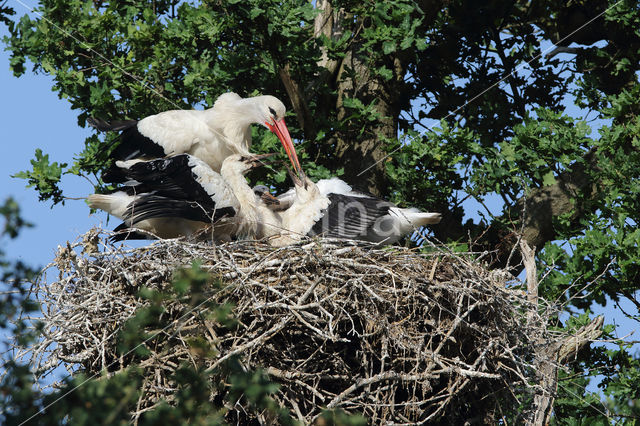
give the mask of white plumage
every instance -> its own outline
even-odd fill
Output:
[[[121,142],[111,153],[113,160],[128,160],[136,158],[150,159],[185,153],[201,159],[214,171],[219,172],[225,158],[233,154],[250,155],[251,139],[251,124],[262,124],[277,135],[297,171],[300,167],[287,126],[284,121],[286,109],[283,103],[275,97],[266,95],[249,98],[242,98],[234,93],[226,93],[219,97],[212,108],[204,110],[174,110],[162,112],[139,120],[115,122],[110,123],[94,118],[88,120],[89,124],[101,131],[120,131]],[[105,181],[114,182],[122,182],[122,175],[113,169],[106,174]]]
[[[268,208],[249,186],[244,176],[247,171],[261,164],[261,160],[269,155],[244,156],[237,154],[227,157],[222,165],[220,174],[214,171],[202,161],[185,153],[164,159],[118,161],[116,165],[120,168],[127,179],[127,184],[121,189],[111,194],[94,194],[87,198],[91,207],[104,210],[124,221],[115,231],[122,231],[113,239],[149,238],[148,232],[160,238],[171,238],[201,234],[203,238],[226,241],[233,237],[259,239],[268,238],[272,245],[279,246],[295,242],[304,236],[315,222],[306,222],[302,224],[297,219],[289,229],[289,223],[293,222],[292,214],[301,200],[308,200],[303,195],[293,203],[290,211],[282,216]],[[211,226],[205,235],[202,233]],[[141,234],[138,230],[147,232]]]

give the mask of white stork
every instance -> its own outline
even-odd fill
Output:
[[[249,151],[251,144],[251,124],[255,123],[264,125],[277,135],[296,171],[300,171],[300,165],[287,127],[284,120],[286,108],[280,100],[272,96],[260,96],[248,98],[242,98],[237,94],[229,92],[219,96],[212,108],[204,110],[172,110],[146,117],[140,120],[119,121],[110,123],[93,117],[88,120],[89,124],[100,131],[119,131],[121,141],[109,155],[115,160],[148,159],[186,153],[203,160],[214,172],[219,172],[225,158],[233,154],[251,155]],[[107,182],[123,182],[123,177],[117,168],[113,168],[102,177]]]
[[[321,235],[329,238],[362,240],[382,244],[391,244],[397,242],[400,238],[425,225],[440,223],[441,217],[439,213],[422,212],[415,208],[400,208],[390,202],[371,195],[355,191],[345,182],[335,177],[330,179],[324,179],[313,185],[317,187],[318,197],[325,197],[328,201],[328,207],[320,211],[317,206],[307,204],[307,208],[302,210],[298,209],[296,214],[300,221],[307,223],[310,216],[320,217],[308,231],[308,236]],[[261,197],[270,208],[282,214],[292,208],[298,197],[299,189],[297,184],[295,188],[275,198],[268,193],[268,188],[264,186],[254,187],[254,192]],[[296,176],[291,174],[292,178],[296,181]]]
[[[316,186],[300,171],[301,178],[289,171],[294,182],[296,197],[292,201],[286,211],[276,212],[249,186],[243,174],[248,170],[242,158],[236,160],[237,155],[226,158],[221,170],[221,175],[232,190],[240,205],[237,215],[239,219],[238,236],[252,236],[256,238],[267,238],[269,243],[273,246],[281,246],[297,242],[306,235],[321,217],[320,212],[327,208],[329,204],[329,200],[319,193]]]

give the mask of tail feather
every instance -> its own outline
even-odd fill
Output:
[[[130,203],[134,201],[135,197],[120,191],[110,194],[91,194],[88,198],[88,203],[91,208],[103,210],[121,219],[123,219],[126,213],[127,207]]]
[[[421,213],[413,213],[409,218],[413,226],[418,227],[433,224],[438,224],[441,220],[441,213],[436,213],[425,212]]]
[[[405,223],[408,221],[411,226],[415,228],[418,228],[422,226],[439,223],[441,220],[441,214],[432,212],[422,212],[415,208],[401,208],[393,207],[389,209],[392,214],[399,218]]]
[[[103,132],[112,131],[121,131],[132,127],[137,124],[137,120],[132,120],[116,121],[108,122],[100,118],[91,117],[87,119],[87,123],[91,126],[98,130]]]

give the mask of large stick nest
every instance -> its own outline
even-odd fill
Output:
[[[70,371],[81,370],[89,374],[124,369],[131,358],[117,353],[117,337],[125,322],[149,301],[139,296],[141,287],[162,290],[169,288],[176,268],[189,266],[194,259],[200,259],[204,268],[223,281],[224,287],[204,292],[215,303],[232,303],[239,326],[230,330],[201,312],[175,300],[166,303],[164,345],[146,345],[153,354],[142,363],[145,378],[143,394],[134,417],[163,399],[170,401],[177,387],[170,376],[184,362],[211,371],[235,355],[246,369],[262,368],[280,387],[275,399],[305,423],[312,423],[326,407],[364,414],[373,423],[409,423],[425,421],[458,424],[463,420],[488,421],[517,404],[516,396],[531,378],[532,339],[545,331],[526,319],[528,306],[522,290],[512,289],[504,281],[507,274],[485,270],[473,255],[456,255],[440,247],[427,254],[400,247],[382,249],[363,244],[315,240],[277,249],[258,242],[234,242],[216,246],[175,240],[159,241],[142,248],[114,247],[94,231],[78,242],[61,248],[49,272],[59,275],[51,284],[42,279],[34,290],[43,307],[45,337],[28,352],[41,377],[63,364]],[[194,337],[205,340],[216,350],[202,357],[190,343]],[[239,422],[249,420],[238,405],[228,407],[228,419]],[[212,386],[213,401],[220,386]],[[96,241],[105,246],[97,251]]]

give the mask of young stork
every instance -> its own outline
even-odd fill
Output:
[[[316,214],[321,218],[315,222],[308,233],[311,236],[319,234],[329,238],[362,240],[382,244],[393,244],[401,238],[422,226],[439,223],[441,218],[439,213],[422,212],[415,208],[400,208],[390,202],[371,195],[355,191],[345,182],[338,178],[320,180],[314,185],[321,196],[328,199],[328,207],[318,212],[317,207],[309,205],[306,209],[306,215]],[[289,211],[297,201],[299,191],[297,187],[275,198],[268,193],[268,188],[262,186],[254,187],[254,192],[263,199],[270,208],[281,213]],[[305,215],[298,213],[301,217]]]
[[[297,242],[306,235],[320,218],[320,212],[328,206],[328,199],[320,194],[315,185],[301,171],[296,175],[290,171],[290,175],[294,181],[296,197],[292,201],[288,209],[283,212],[275,212],[263,200],[261,196],[256,195],[254,191],[248,184],[244,176],[247,169],[244,161],[237,154],[226,159],[221,170],[221,176],[231,188],[240,205],[238,215],[241,218],[238,231],[239,236],[253,236],[259,238],[267,238],[269,243],[273,246],[282,246]]]
[[[120,142],[109,155],[115,160],[149,159],[184,153],[189,154],[202,160],[215,172],[220,172],[224,159],[233,154],[251,155],[249,151],[251,144],[251,124],[262,124],[277,135],[296,171],[300,171],[300,165],[287,127],[284,120],[286,108],[280,100],[272,96],[260,96],[248,98],[242,98],[235,93],[229,92],[218,97],[212,108],[204,110],[172,110],[163,112],[138,120],[108,122],[94,118],[88,119],[88,123],[99,131],[120,131]],[[119,183],[124,179],[120,168],[115,167],[104,173],[103,178],[106,182]]]

